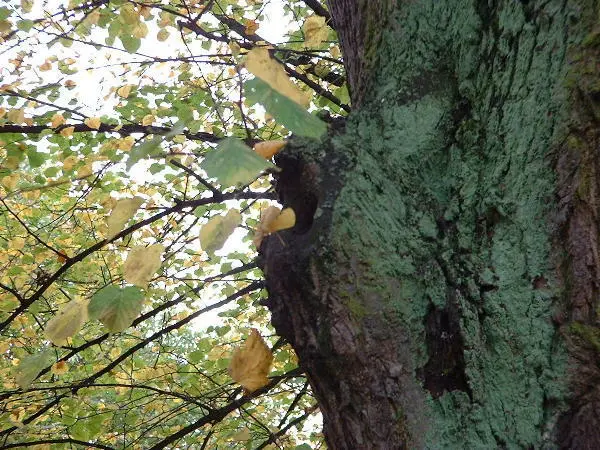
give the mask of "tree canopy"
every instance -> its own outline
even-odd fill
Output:
[[[271,160],[290,133],[317,139],[326,131],[328,118],[349,112],[349,99],[335,33],[328,11],[318,1],[196,0],[129,1],[125,0],[9,0],[0,7],[0,350],[0,448],[323,448],[317,405],[291,347],[270,328],[268,311],[261,303],[266,295],[256,259],[262,237],[294,225],[294,211],[277,207],[270,176],[278,170]]]

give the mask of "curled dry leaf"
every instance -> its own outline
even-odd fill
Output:
[[[266,159],[270,159],[282,149],[286,144],[286,140],[275,140],[271,141],[265,141],[255,144],[254,149],[255,152]]]
[[[66,127],[60,130],[60,135],[64,137],[69,137],[73,135],[75,128],[74,126],[69,126],[71,127]]]
[[[295,211],[291,208],[285,208],[282,210],[275,206],[270,206],[262,211],[260,222],[255,232],[253,240],[254,245],[258,249],[260,246],[264,237],[265,236],[278,231],[291,228],[295,225],[296,220]]]
[[[68,372],[69,368],[68,364],[63,360],[61,360],[52,365],[51,372],[56,375],[62,375]]]
[[[247,35],[251,35],[255,34],[259,27],[259,24],[253,20],[248,19],[244,21],[245,32]]]
[[[228,370],[231,378],[242,386],[248,394],[268,384],[268,375],[270,371],[273,358],[271,350],[262,338],[257,330],[253,328],[250,333],[243,346],[236,349],[233,353],[231,361]]]

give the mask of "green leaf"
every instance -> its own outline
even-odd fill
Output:
[[[3,20],[7,18],[11,15],[11,10],[8,8],[4,7],[0,7],[0,20]]]
[[[97,437],[103,430],[103,422],[106,418],[106,415],[98,414],[89,418],[78,418],[76,422],[69,429],[69,433],[74,438],[83,441],[88,441]]]
[[[185,123],[179,120],[173,127],[171,131],[163,136],[157,136],[139,145],[134,146],[130,151],[126,166],[127,170],[130,170],[135,163],[149,156],[155,155],[163,151],[160,145],[164,140],[181,133],[185,127]]]
[[[30,31],[33,27],[34,23],[32,20],[24,19],[26,20],[21,20],[17,22],[17,28],[21,30],[26,32]]]
[[[307,137],[318,138],[327,131],[327,127],[325,122],[307,112],[304,108],[297,103],[282,95],[273,89],[265,82],[258,78],[255,78],[244,83],[244,89],[247,99],[252,103],[259,103],[264,106],[267,112],[290,131],[298,135]]]
[[[27,389],[37,376],[40,371],[49,365],[53,358],[53,352],[51,349],[47,349],[42,352],[27,356],[21,360],[18,366],[14,369],[13,374],[18,385],[23,389]]]
[[[229,138],[221,141],[215,149],[209,152],[201,164],[202,169],[212,178],[216,178],[223,187],[227,187],[237,185],[244,185],[251,182],[265,169],[275,167],[272,163],[258,155],[239,140],[234,138]]]
[[[187,357],[187,359],[190,363],[195,364],[203,360],[204,357],[206,353],[202,351],[198,350],[197,350],[190,352]]]
[[[46,154],[45,153],[37,152],[34,148],[30,148],[27,152],[27,156],[31,167],[34,168],[40,167],[42,165],[46,158]]]
[[[107,328],[111,332],[119,332],[124,330],[130,326],[133,321],[140,315],[143,305],[144,295],[140,288],[131,286],[123,288],[112,285],[99,291],[92,297],[88,306],[88,313],[90,318],[100,320]]]
[[[136,53],[139,48],[141,44],[141,40],[140,39],[133,36],[126,34],[124,34],[119,36],[120,39],[123,45],[124,49],[131,53]]]

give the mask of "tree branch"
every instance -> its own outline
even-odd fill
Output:
[[[31,441],[8,444],[2,444],[2,449],[29,447],[45,444],[75,444],[89,448],[96,448],[106,450],[116,450],[115,448],[106,445],[84,441],[79,440],[70,438],[62,438],[60,439],[43,439],[35,441]]]
[[[173,128],[162,126],[146,126],[138,124],[132,124],[114,125],[102,123],[98,129],[92,128],[82,123],[77,124],[66,124],[56,128],[46,125],[30,125],[32,126],[23,125],[7,124],[0,127],[0,134],[8,133],[38,134],[47,130],[51,130],[58,134],[63,128],[73,127],[75,132],[112,132],[126,136],[135,133],[159,135],[165,135],[173,132]],[[185,135],[187,139],[215,143],[219,142],[222,138],[210,133],[202,132],[193,133],[184,130],[180,133]]]
[[[283,380],[301,375],[303,371],[297,368],[282,375],[272,378],[268,385],[248,395],[242,397],[221,408],[212,411],[195,422],[183,428],[177,432],[160,441],[148,450],[158,450],[163,449],[169,445],[207,424],[220,421],[230,413],[251,400],[270,390]]]
[[[304,0],[304,2],[308,7],[314,11],[316,15],[326,18],[326,23],[333,29],[335,29],[333,21],[331,16],[329,13],[318,0]]]
[[[75,256],[67,259],[65,263],[40,286],[37,291],[28,298],[21,302],[21,305],[11,313],[7,319],[0,323],[0,331],[4,330],[16,317],[26,310],[32,304],[61,276],[71,267],[84,259],[106,245],[121,238],[174,212],[180,211],[186,208],[192,208],[213,203],[219,203],[223,201],[244,198],[256,198],[257,193],[251,192],[246,197],[245,193],[240,191],[223,194],[218,201],[213,197],[178,202],[173,206],[163,211],[137,223],[123,230],[115,236],[108,240],[102,240],[84,250]]]
[[[109,372],[123,361],[145,346],[164,335],[170,332],[180,328],[202,314],[222,306],[263,286],[262,282],[256,281],[219,302],[213,304],[195,312],[175,323],[159,330],[130,348],[100,370],[87,378],[70,387],[70,392],[56,396],[53,400],[46,404],[33,414],[22,421],[25,425],[33,421],[58,404],[64,398],[76,395],[79,390],[88,387],[97,379]],[[8,435],[17,429],[17,426],[12,426],[0,432],[0,436]]]

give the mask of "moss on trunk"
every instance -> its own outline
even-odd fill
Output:
[[[559,415],[566,409],[571,387],[566,375],[567,349],[563,334],[574,307],[573,284],[598,282],[563,262],[575,259],[565,226],[582,209],[561,193],[572,188],[574,179],[559,162],[569,135],[574,136],[573,113],[582,106],[572,100],[574,90],[572,56],[595,25],[585,18],[597,15],[597,6],[560,1],[495,2],[463,1],[422,1],[399,2],[378,38],[377,57],[363,85],[370,89],[359,97],[345,128],[318,144],[296,140],[278,159],[283,169],[278,182],[283,201],[299,211],[303,226],[267,239],[262,248],[274,326],[294,345],[321,405],[330,448],[537,448],[567,445],[571,418],[563,419],[568,431],[558,431]],[[583,171],[574,181],[590,200],[597,181]],[[589,297],[586,326],[594,327],[596,300]],[[338,26],[343,2],[333,2]],[[590,136],[578,134],[585,148],[590,148]],[[592,213],[585,237],[598,222]],[[594,274],[597,260],[584,263]],[[582,439],[579,449],[593,441]]]

